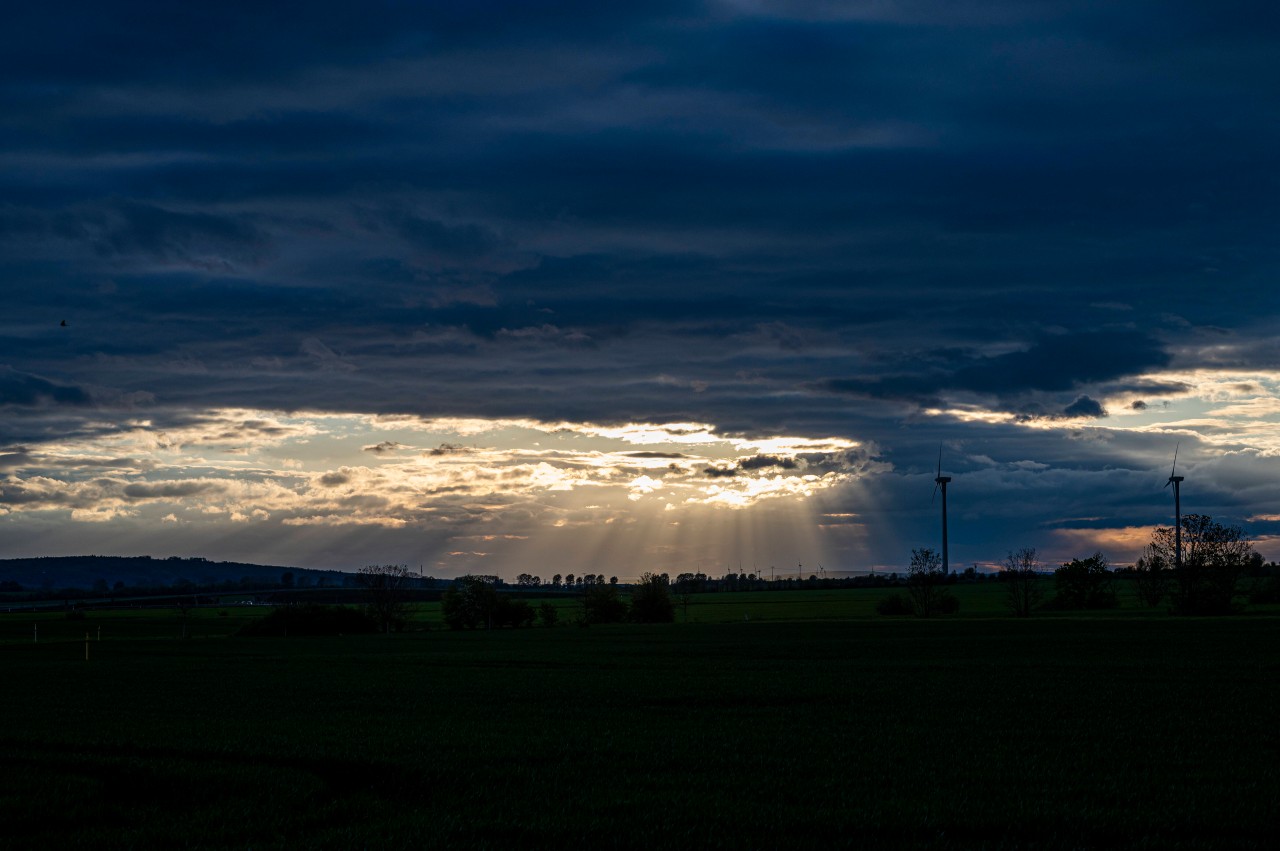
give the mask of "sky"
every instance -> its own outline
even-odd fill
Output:
[[[0,45],[0,556],[156,554],[340,569],[400,563],[436,576],[761,572],[764,576],[903,569],[914,547],[941,547],[938,459],[949,484],[950,566],[991,568],[1013,549],[1034,546],[1047,566],[1097,551],[1126,564],[1174,513],[1168,479],[1176,450],[1184,510],[1242,526],[1266,558],[1280,558],[1280,230],[1280,7],[1258,2],[1165,0],[708,0],[704,2],[364,2],[358,4],[55,2],[8,9]]]

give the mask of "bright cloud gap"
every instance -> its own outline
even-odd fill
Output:
[[[705,506],[742,510],[765,500],[803,498],[886,467],[874,458],[874,449],[845,438],[735,437],[718,435],[714,426],[700,423],[602,425],[522,419],[441,419],[223,409],[186,416],[179,426],[162,428],[145,419],[133,420],[106,434],[52,442],[10,457],[0,513],[50,512],[78,521],[105,521],[129,517],[195,525],[222,521],[307,526],[451,524],[460,528],[494,523],[507,515],[555,520],[572,494],[590,493],[590,502],[606,506],[614,519],[643,508],[666,510]]]

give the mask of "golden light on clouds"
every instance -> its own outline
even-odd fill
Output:
[[[710,521],[717,515],[746,513],[763,503],[793,505],[782,513],[801,524],[793,533],[774,523],[768,534],[778,540],[812,535],[817,525],[805,503],[816,494],[886,469],[873,450],[850,439],[720,435],[710,424],[688,423],[605,425],[513,419],[437,419],[223,409],[204,412],[163,427],[143,418],[101,435],[45,444],[8,468],[4,512],[44,513],[99,525],[123,518],[194,528],[225,523],[229,529],[262,526],[295,529],[425,529],[455,543],[441,558],[465,561],[490,557],[493,548],[519,548],[551,558],[547,536],[572,531],[578,547],[615,557],[624,547],[654,555],[678,539],[695,560],[719,558],[697,540],[728,536],[738,549],[755,519]]]
[[[951,399],[944,405],[925,408],[925,415],[948,418],[964,423],[1011,425],[1031,430],[1050,431],[1066,428],[1168,433],[1192,435],[1210,448],[1245,444],[1262,451],[1280,453],[1280,372],[1202,369],[1185,371],[1169,370],[1138,375],[1128,384],[1158,388],[1148,397],[1133,388],[1100,397],[1106,417],[1050,415],[1035,416],[997,409],[974,399]]]
[[[1056,549],[1086,556],[1095,550],[1102,550],[1113,563],[1128,563],[1136,560],[1145,546],[1151,541],[1156,525],[1113,528],[1066,528],[1052,530],[1050,534]]]

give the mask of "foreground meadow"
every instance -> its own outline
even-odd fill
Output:
[[[764,614],[793,603],[760,597],[756,613],[705,608],[689,623],[308,639],[248,639],[227,635],[253,611],[199,612],[180,641],[174,612],[107,613],[78,622],[46,618],[42,642],[28,644],[32,618],[0,617],[5,698],[0,704],[0,821],[8,840],[23,848],[796,847],[1076,848],[1119,843],[1137,847],[1266,848],[1279,842],[1280,758],[1280,618],[1266,614],[1215,620],[1141,617],[915,620],[873,618],[788,620]],[[85,662],[82,634],[105,628]]]

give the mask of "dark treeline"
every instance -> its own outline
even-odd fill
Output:
[[[703,573],[680,573],[673,577],[668,573],[654,574],[674,590],[685,593],[704,593],[758,591],[778,591],[890,587],[902,584],[905,580],[905,572],[874,572],[862,575],[838,577],[811,574],[807,577],[786,576],[770,579],[759,574],[731,572],[716,577]],[[556,574],[546,583],[538,575],[520,574],[513,585],[516,591],[544,591],[580,593],[602,583],[629,588],[632,583],[619,583],[617,576],[606,579],[603,574],[565,575]],[[950,582],[977,582],[992,578],[996,574],[985,574],[972,567],[950,575]],[[485,577],[499,586],[506,584],[496,577]]]
[[[190,558],[177,557],[79,555],[0,560],[0,590],[50,591],[70,588],[90,590],[100,594],[110,591],[177,587],[209,589],[219,587],[233,590],[237,587],[266,587],[281,583],[287,573],[299,587],[341,582],[342,572],[235,562],[220,562],[198,557]]]

